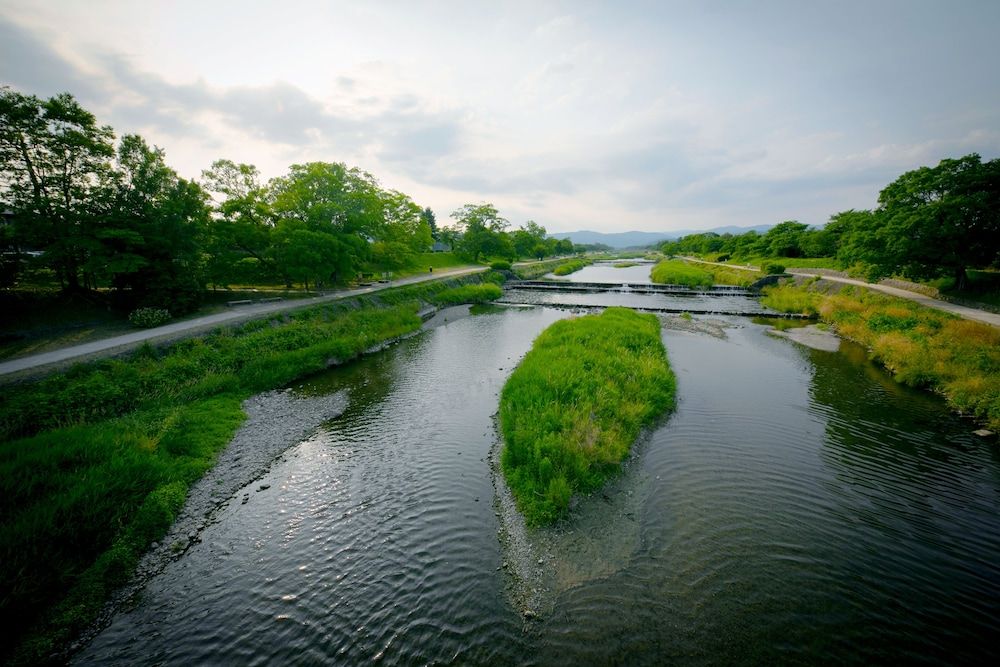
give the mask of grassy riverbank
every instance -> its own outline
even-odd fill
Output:
[[[539,278],[553,271],[555,268],[564,263],[564,259],[551,260],[536,262],[517,264],[512,267],[512,271],[519,279],[530,280]]]
[[[422,320],[416,315],[422,303],[449,304],[467,298],[478,301],[500,295],[496,284],[458,284],[469,280],[418,284],[259,321],[183,342],[161,352],[147,346],[126,359],[97,362],[39,381],[0,389],[0,619],[11,636],[23,639],[12,659],[8,654],[15,646],[6,645],[0,657],[22,663],[39,663],[93,620],[111,591],[127,580],[144,550],[167,530],[184,501],[189,486],[207,470],[243,420],[243,399],[349,359],[380,343],[418,330]]]
[[[733,267],[693,263],[675,259],[668,259],[657,263],[651,271],[651,280],[655,283],[664,284],[683,285],[691,287],[709,287],[713,285],[725,285],[748,286],[762,277],[760,273]]]
[[[661,341],[659,320],[653,315],[641,315],[625,308],[610,308],[602,313],[558,322],[543,332],[504,386],[500,403],[500,423],[505,443],[501,459],[503,472],[519,507],[529,524],[549,523],[565,514],[572,494],[592,492],[619,471],[619,466],[642,428],[674,405],[675,382]]]
[[[579,259],[574,259],[561,263],[551,272],[558,276],[568,275],[580,270],[593,262],[589,260]]]
[[[981,323],[970,321],[899,298],[852,286],[820,291],[815,280],[803,285],[787,284],[767,289],[762,303],[777,310],[815,314],[835,327],[840,335],[867,347],[872,358],[887,368],[899,382],[910,386],[926,388],[942,393],[954,409],[982,420],[995,429],[1000,429],[1000,330]]]

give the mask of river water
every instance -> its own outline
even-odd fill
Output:
[[[696,316],[710,333],[667,326],[662,335],[678,380],[678,410],[641,440],[624,474],[603,493],[582,500],[567,523],[550,532],[555,567],[541,617],[525,621],[510,600],[488,458],[496,437],[492,419],[503,382],[539,332],[569,311],[539,307],[487,309],[472,315],[454,309],[447,322],[357,363],[314,377],[294,390],[309,393],[347,391],[349,410],[282,456],[260,480],[237,493],[189,551],[148,584],[138,605],[122,614],[76,658],[80,664],[549,664],[982,663],[996,658],[995,630],[1000,626],[1000,461],[996,444],[972,437],[973,424],[951,414],[937,397],[898,386],[850,343],[831,353],[802,347],[745,318]]]

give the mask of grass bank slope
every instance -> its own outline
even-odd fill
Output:
[[[543,332],[503,388],[500,404],[500,425],[505,442],[500,465],[519,507],[530,525],[552,522],[565,514],[572,494],[592,492],[617,472],[641,428],[674,406],[675,382],[660,336],[659,319],[622,308],[610,308],[602,313],[558,322]]]
[[[732,267],[718,265],[698,264],[676,259],[667,259],[656,264],[651,271],[651,282],[662,284],[683,285],[690,287],[709,287],[713,285],[725,285],[748,286],[762,277],[759,273]]]
[[[575,259],[564,262],[553,269],[552,273],[558,276],[568,275],[582,269],[593,262],[589,260],[579,259]]]
[[[803,285],[786,284],[767,289],[762,303],[777,310],[817,314],[825,321],[834,325],[839,334],[868,348],[871,357],[889,370],[898,382],[911,386],[934,390],[944,395],[954,409],[985,421],[994,429],[1000,429],[1000,330],[981,323],[970,321],[905,300],[862,288],[847,286],[828,292],[820,291],[815,280]]]

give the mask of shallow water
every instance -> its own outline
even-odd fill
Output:
[[[627,283],[651,283],[650,272],[654,263],[636,260],[628,260],[639,262],[635,266],[618,268],[614,266],[615,262],[596,262],[566,276],[557,276],[548,273],[544,278],[575,282],[600,282],[614,284]]]
[[[633,664],[982,662],[995,654],[992,633],[1000,621],[1000,467],[996,446],[969,435],[973,425],[950,414],[937,397],[899,387],[851,344],[827,353],[768,336],[766,326],[728,317],[724,338],[670,329],[663,334],[678,381],[678,411],[645,438],[623,476],[600,495],[581,501],[568,523],[543,537],[557,549],[547,609],[538,621],[525,622],[508,600],[488,459],[499,389],[538,332],[569,313],[546,308],[500,310],[453,320],[351,366],[317,376],[299,390],[309,392],[348,391],[348,411],[282,457],[262,479],[237,493],[197,545],[150,583],[141,602],[113,622],[78,658],[79,663],[178,664],[454,663],[459,664]]]

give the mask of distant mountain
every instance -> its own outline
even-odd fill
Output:
[[[592,231],[579,231],[549,234],[549,236],[559,239],[569,238],[574,244],[595,244],[600,243],[616,248],[642,247],[660,243],[692,234],[709,232],[739,234],[745,233],[752,230],[759,232],[765,232],[775,225],[757,225],[748,227],[728,226],[715,228],[707,230],[681,230],[666,232],[652,232],[634,231],[611,233],[604,233]]]

